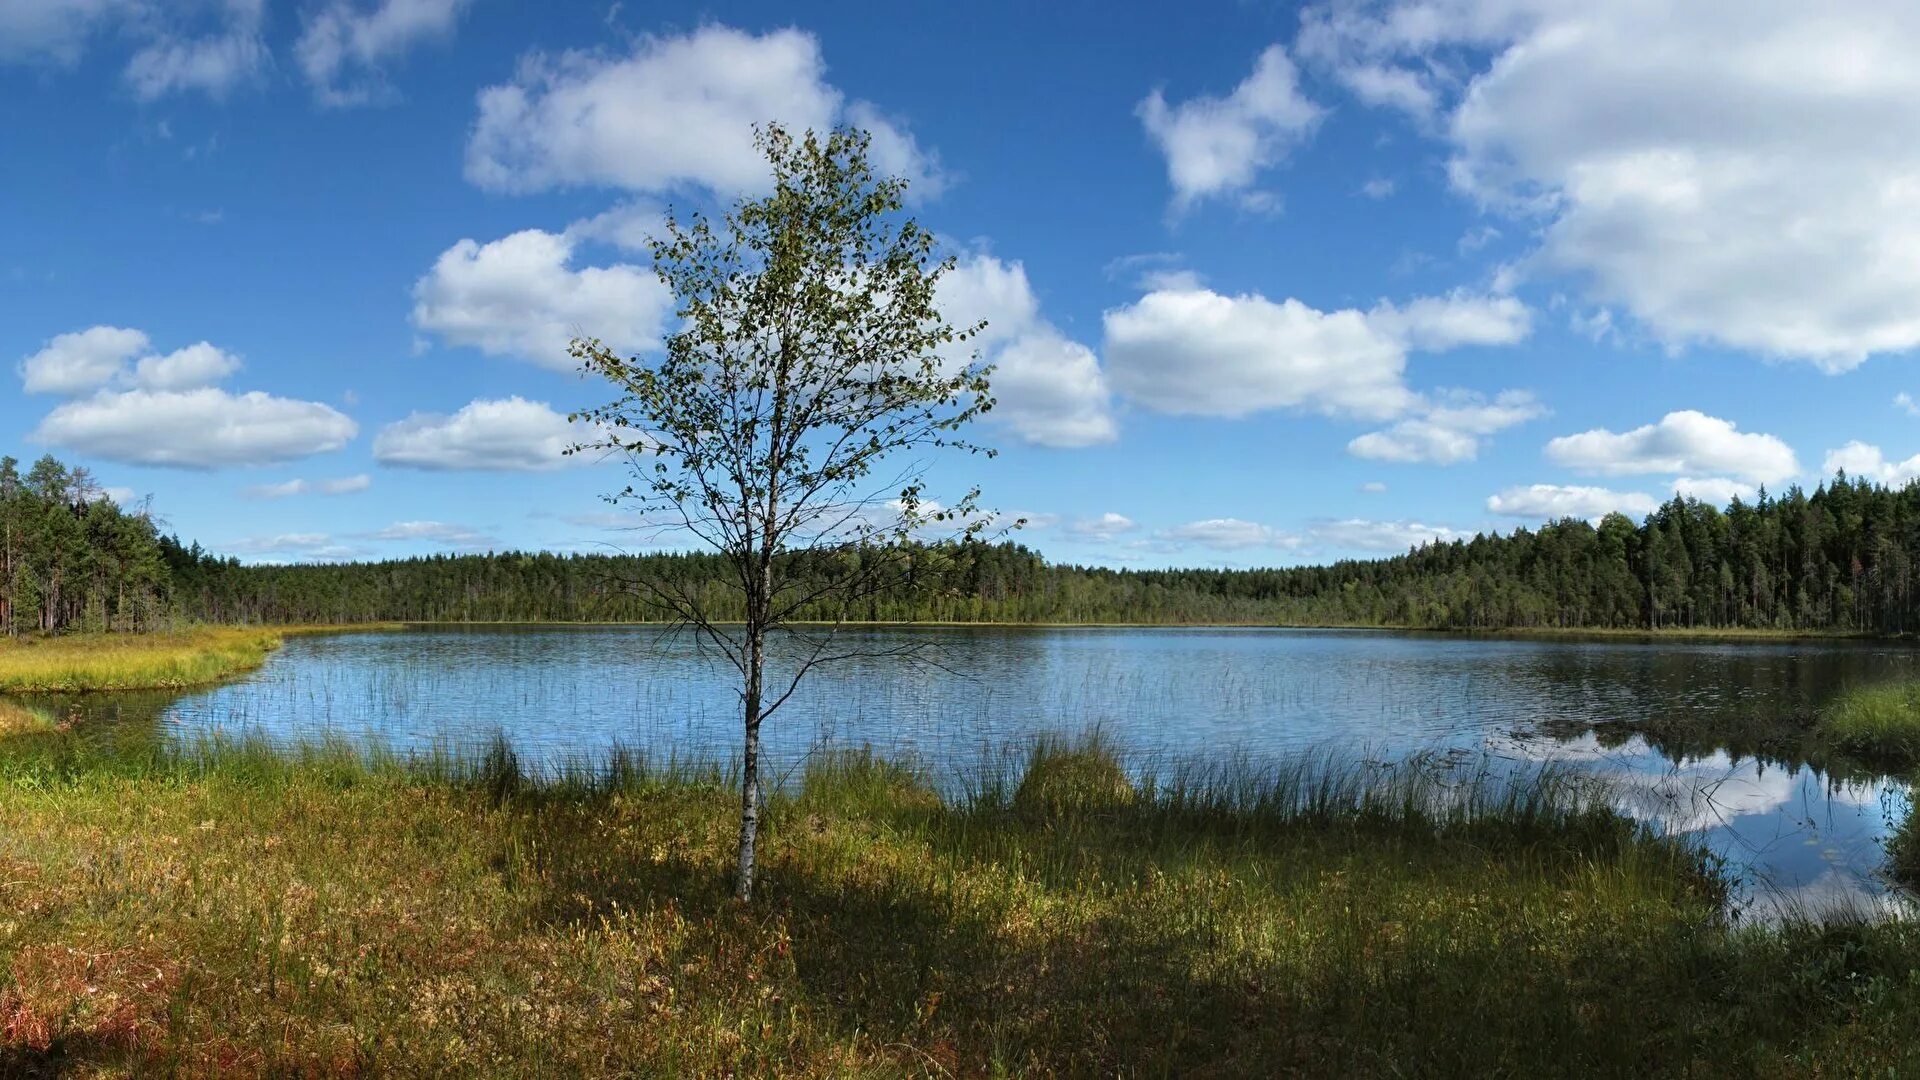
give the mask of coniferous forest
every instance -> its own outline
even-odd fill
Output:
[[[0,633],[149,630],[179,616],[169,588],[170,575],[156,527],[147,512],[124,510],[101,490],[85,469],[68,468],[49,456],[41,459],[23,475],[17,459],[0,456]]]
[[[817,619],[1036,622],[1243,623],[1451,628],[1740,628],[1901,633],[1920,626],[1914,585],[1920,560],[1920,485],[1894,489],[1841,476],[1809,493],[1797,487],[1723,509],[1678,497],[1638,524],[1616,513],[1595,524],[1577,520],[1424,547],[1396,557],[1300,568],[1123,570],[1050,564],[1029,548],[1012,542],[917,549],[901,586],[853,603],[808,611]],[[378,620],[636,620],[659,616],[633,582],[651,580],[703,595],[723,614],[732,595],[721,560],[697,553],[625,556],[504,553],[455,555],[362,564],[245,567],[163,539],[179,610],[197,618],[222,621],[347,622]]]
[[[1903,633],[1920,627],[1915,568],[1920,565],[1920,484],[1895,489],[1842,475],[1810,492],[1797,488],[1720,508],[1676,497],[1640,524],[1616,513],[1595,524],[1571,519],[1505,534],[1428,545],[1395,557],[1298,568],[1125,570],[1053,564],[1015,541],[917,548],[890,554],[906,567],[896,586],[860,600],[806,610],[809,618],[875,621],[1229,623],[1447,628],[1758,629]],[[349,623],[375,621],[635,621],[662,616],[638,582],[655,582],[702,597],[724,617],[732,595],[721,559],[703,554],[582,555],[506,552],[343,564],[246,565],[158,532],[148,512],[118,507],[86,472],[48,457],[23,472],[13,458],[0,459],[0,626],[10,633],[148,629],[182,621],[241,623]]]

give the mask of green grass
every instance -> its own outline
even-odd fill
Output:
[[[760,901],[742,908],[728,894],[737,797],[724,770],[653,767],[630,755],[536,779],[502,749],[473,764],[315,749],[278,754],[250,745],[111,753],[42,725],[0,743],[0,1072],[75,1075],[1203,1075],[1844,1075],[1919,1067],[1920,942],[1907,924],[1736,929],[1720,914],[1725,885],[1701,856],[1616,817],[1587,783],[1547,770],[1508,780],[1483,769],[1309,759],[1275,771],[1234,764],[1131,779],[1099,743],[1040,746],[1030,758],[961,778],[966,795],[943,798],[915,768],[862,755],[822,757],[768,806]]]
[[[1851,689],[1835,699],[1821,715],[1819,730],[1822,737],[1838,749],[1908,770],[1920,763],[1920,680]]]

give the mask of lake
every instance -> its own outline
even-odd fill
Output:
[[[1894,903],[1880,877],[1882,838],[1906,811],[1905,787],[1879,778],[1836,780],[1804,766],[1745,757],[1711,746],[1661,749],[1617,728],[1656,717],[1731,726],[1804,715],[1844,686],[1916,675],[1920,653],[1889,643],[1778,641],[1727,643],[1616,640],[1506,639],[1358,631],[1090,628],[878,628],[840,631],[837,649],[877,654],[817,670],[767,726],[763,737],[777,773],[790,771],[819,746],[860,746],[958,768],[1043,733],[1079,734],[1095,726],[1140,766],[1241,754],[1255,761],[1330,750],[1372,757],[1570,762],[1616,779],[1622,810],[1708,843],[1743,873],[1749,910]],[[243,732],[291,742],[333,735],[372,739],[394,749],[477,746],[503,733],[535,764],[593,757],[618,744],[657,757],[726,758],[736,749],[738,700],[729,666],[686,634],[641,627],[421,629],[292,639],[253,676],[164,706],[163,729],[180,737]]]

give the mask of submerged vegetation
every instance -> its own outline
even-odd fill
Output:
[[[1132,779],[1099,744],[1039,747],[1030,760],[984,770],[946,799],[915,769],[861,755],[822,757],[769,802],[759,906],[730,899],[737,794],[720,772],[653,768],[630,756],[544,778],[528,776],[504,748],[471,765],[319,749],[287,754],[246,746],[107,752],[45,729],[0,741],[0,1071],[33,1073],[661,1075],[1314,1074],[1854,1074],[1920,1067],[1910,1021],[1920,1008],[1919,941],[1907,923],[1739,928],[1722,915],[1723,884],[1699,854],[1619,818],[1584,785],[1547,770],[1508,780],[1417,763],[1368,766],[1316,761],[1265,774],[1244,766]]]

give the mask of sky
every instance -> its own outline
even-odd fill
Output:
[[[644,358],[672,328],[672,307],[643,249],[664,210],[713,212],[765,190],[752,125],[870,130],[878,166],[910,180],[910,208],[956,261],[939,301],[955,326],[982,320],[999,403],[980,434],[1001,456],[937,464],[930,495],[981,484],[986,504],[1030,522],[1017,538],[1058,561],[1119,566],[1286,565],[1393,554],[1415,544],[1621,510],[1637,517],[1678,492],[1716,503],[1847,473],[1904,484],[1920,465],[1920,72],[1920,6],[1894,0],[1334,0],[1324,3],[844,5],[366,0],[0,0],[0,453],[83,464],[123,503],[148,501],[168,530],[249,562],[361,559],[455,551],[632,549],[644,542],[601,496],[625,485],[621,465],[558,454],[583,435],[566,414],[608,399],[566,356],[577,331]]]

